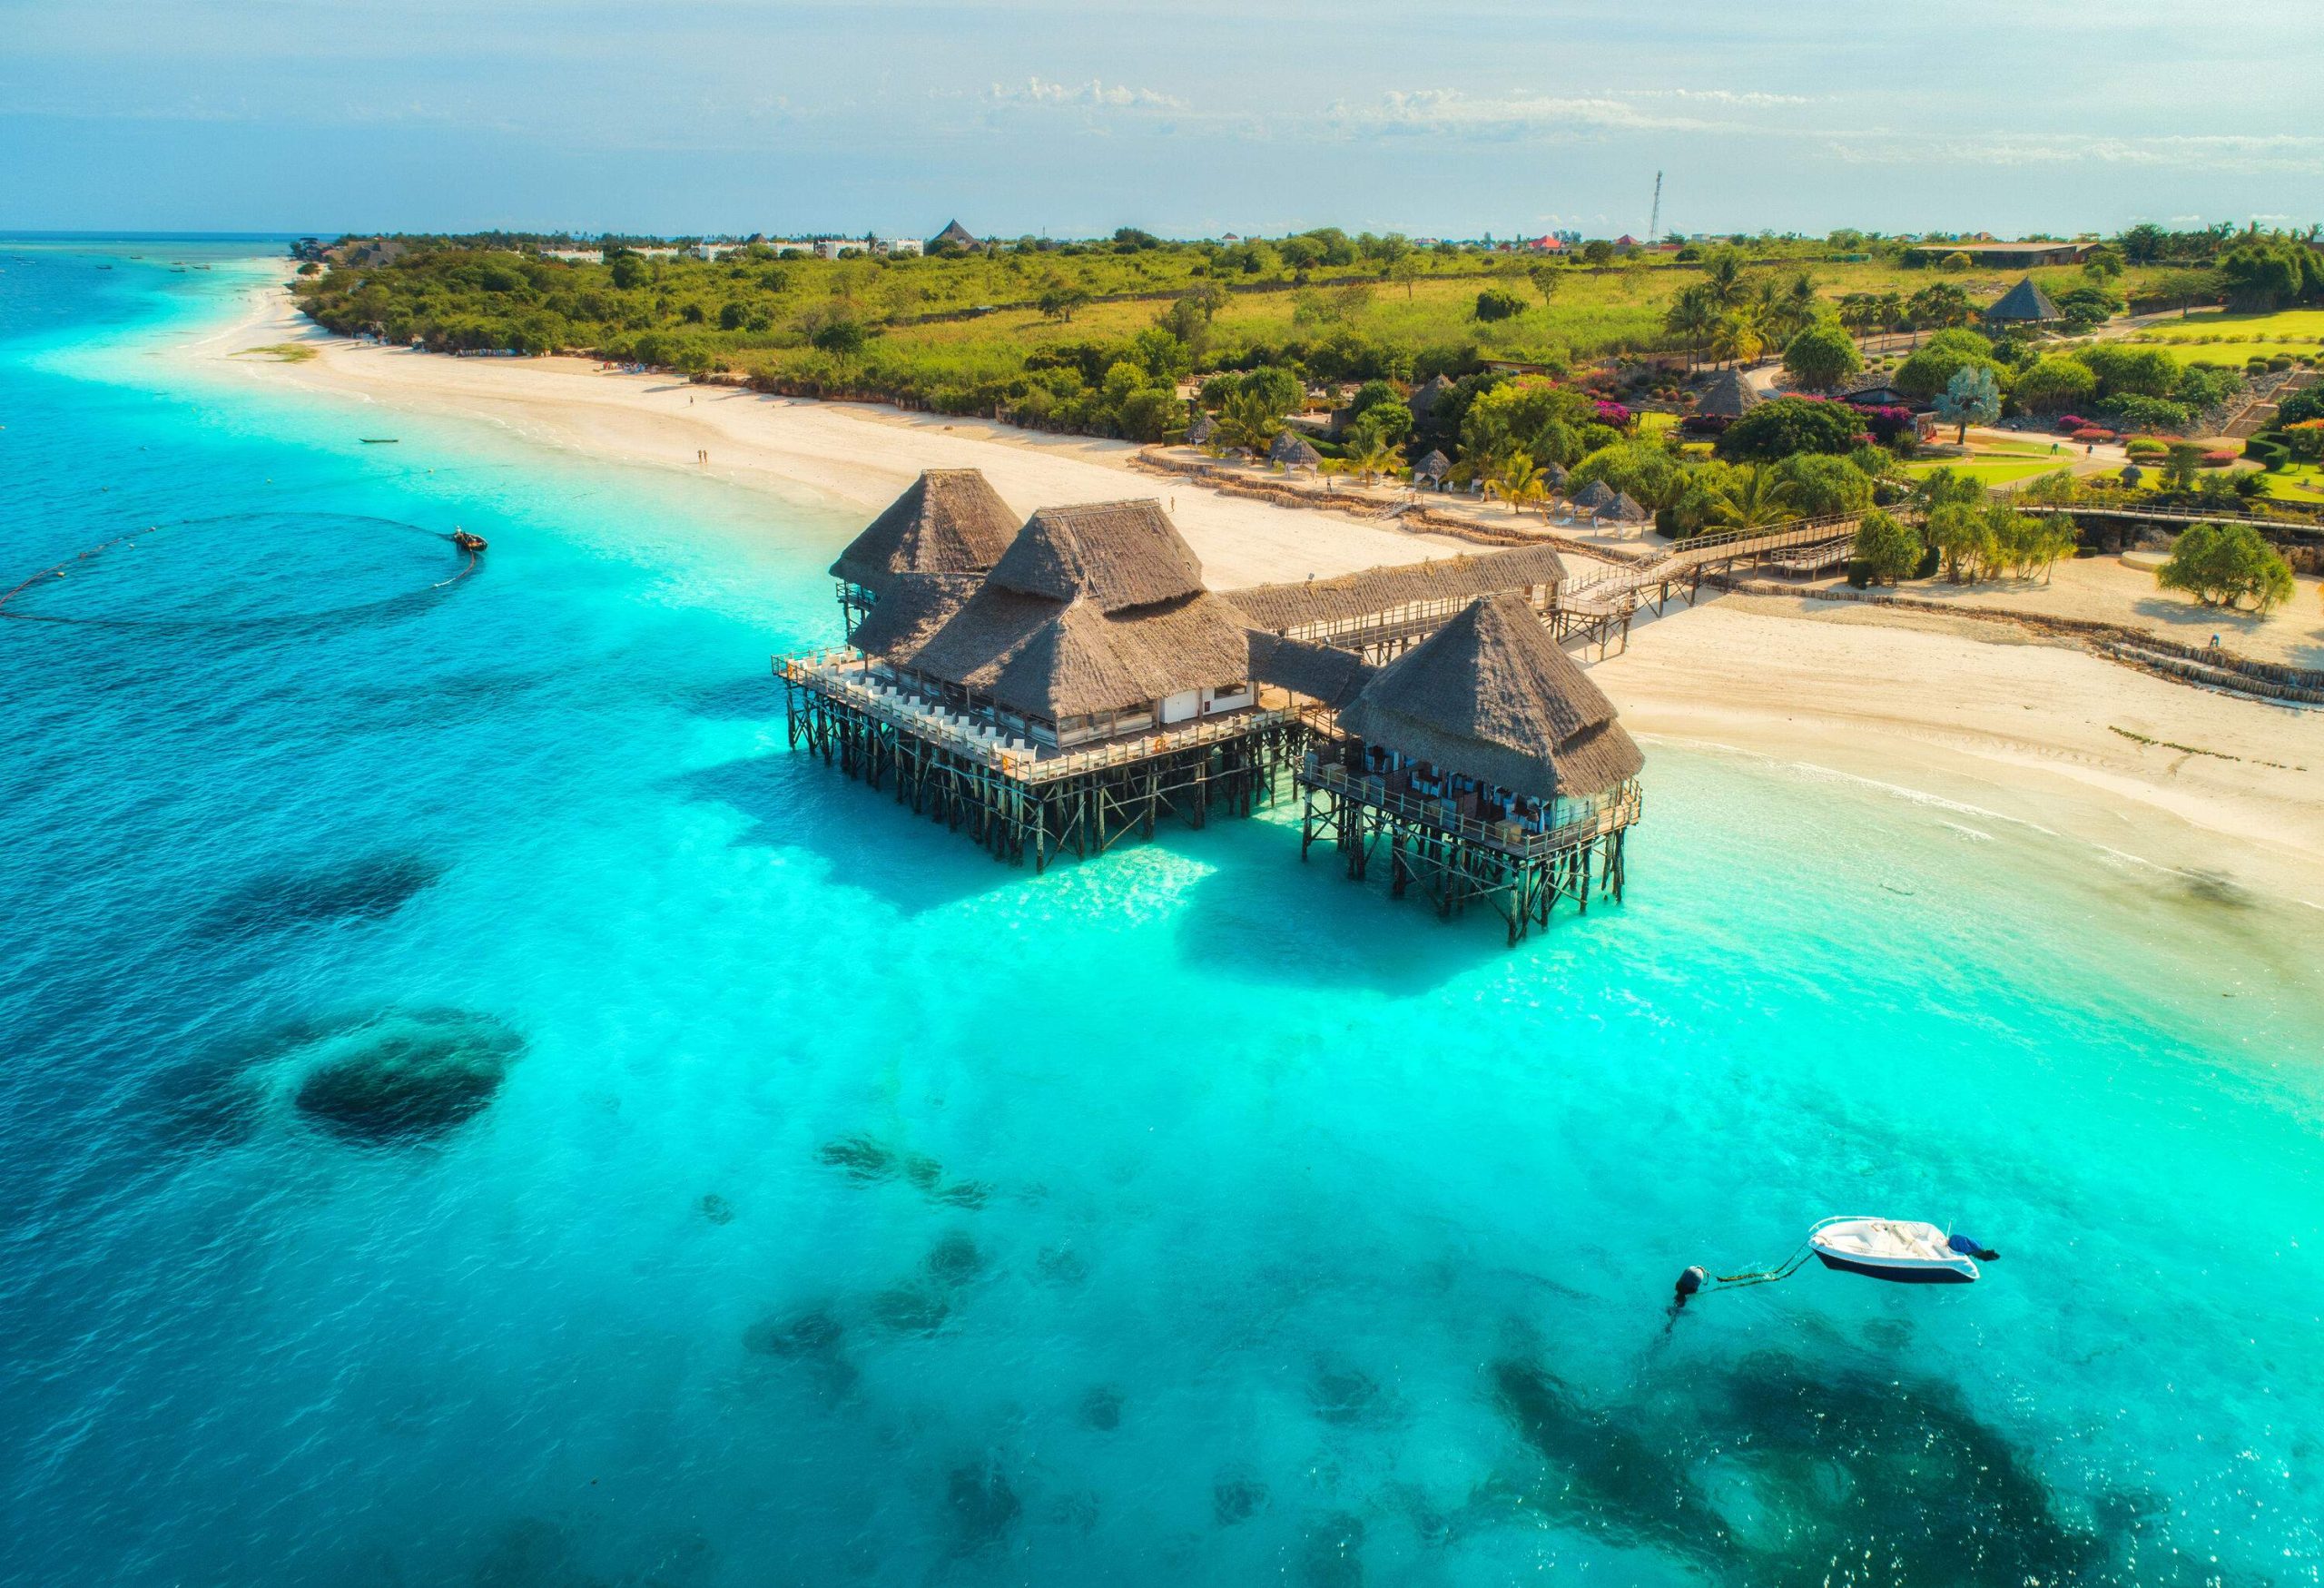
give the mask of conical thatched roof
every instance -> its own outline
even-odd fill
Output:
[[[955,218],[935,238],[929,240],[931,249],[948,243],[963,248],[973,248],[979,246],[980,240],[966,231]]]
[[[1561,490],[1567,484],[1570,471],[1562,465],[1553,461],[1545,466],[1541,472],[1548,487],[1553,490]]]
[[[2000,300],[1984,311],[1987,320],[2029,323],[2053,321],[2063,318],[2052,301],[2031,276],[2027,274]]]
[[[1034,513],[992,568],[988,583],[1004,589],[1058,601],[1086,599],[1106,613],[1174,600],[1203,590],[1200,563],[1154,498],[1041,508]]]
[[[977,575],[992,567],[1017,534],[1018,518],[977,469],[928,469],[846,547],[829,570],[832,576],[881,593],[892,577],[902,573]]]
[[[1592,513],[1598,513],[1611,506],[1618,495],[1601,480],[1592,480],[1571,494],[1569,499],[1574,508]]]
[[[904,573],[890,576],[874,605],[849,636],[849,643],[863,653],[893,661],[907,657],[948,621],[974,595],[981,580],[971,575]]]
[[[923,638],[886,654],[888,658],[989,697],[1009,709],[1052,720],[1137,707],[1182,691],[1244,683],[1249,676],[1248,644],[1239,614],[1202,587],[1199,563],[1155,500],[1048,508],[1036,512],[974,594]]]
[[[1450,390],[1454,383],[1441,372],[1415,390],[1407,399],[1407,407],[1416,419],[1424,418],[1438,398]]]
[[[1415,479],[1442,480],[1451,469],[1451,461],[1441,449],[1432,449],[1413,466],[1413,473]]]
[[[1205,411],[1197,410],[1188,426],[1186,439],[1187,444],[1197,446],[1206,445],[1212,440],[1216,433],[1216,426],[1211,415]]]
[[[1292,467],[1315,467],[1322,463],[1321,456],[1312,445],[1295,431],[1287,429],[1278,433],[1269,449],[1267,456],[1271,461]]]
[[[1374,676],[1353,703],[1337,713],[1340,725],[1365,741],[1534,799],[1576,798],[1608,793],[1641,770],[1643,755],[1617,721],[1613,705],[1554,641],[1521,597],[1505,595],[1482,599]]]
[[[1649,517],[1647,510],[1626,492],[1616,493],[1612,501],[1599,511],[1600,518],[1626,523],[1642,522]]]
[[[1750,385],[1738,370],[1728,369],[1714,372],[1700,392],[1695,411],[1698,416],[1733,419],[1748,412],[1764,399],[1763,394]]]

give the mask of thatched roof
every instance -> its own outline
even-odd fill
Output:
[[[1711,376],[1699,393],[1695,413],[1699,417],[1735,419],[1748,412],[1764,399],[1763,394],[1750,385],[1738,370],[1729,369],[1718,371]]]
[[[2000,300],[1984,311],[1987,320],[2032,323],[2057,321],[2063,317],[2031,275],[2026,275]]]
[[[1200,563],[1154,498],[1045,508],[1034,513],[992,567],[990,583],[1005,589],[1059,601],[1087,599],[1107,613],[1181,598],[1203,590]]]
[[[1594,514],[1601,512],[1611,506],[1618,495],[1601,480],[1592,480],[1571,494],[1570,500],[1574,508]]]
[[[1186,439],[1187,444],[1197,446],[1205,445],[1211,441],[1216,432],[1216,426],[1212,416],[1205,411],[1197,410],[1188,426]]]
[[[1534,799],[1584,797],[1610,791],[1641,770],[1643,755],[1618,721],[1611,703],[1550,636],[1535,614],[1512,595],[1482,599],[1412,650],[1380,670],[1338,716],[1340,725],[1368,742]]]
[[[891,576],[880,592],[876,603],[849,636],[850,643],[862,652],[896,662],[910,656],[969,600],[981,582],[975,576],[907,573]]]
[[[1547,487],[1554,490],[1561,490],[1566,485],[1570,477],[1568,469],[1561,464],[1552,461],[1545,465],[1541,472]]]
[[[1253,587],[1225,592],[1224,597],[1256,627],[1278,633],[1323,622],[1358,620],[1417,602],[1455,600],[1560,583],[1565,571],[1557,552],[1545,546],[1525,546],[1491,553],[1437,558],[1419,563],[1375,568],[1329,578]]]
[[[1453,382],[1441,372],[1415,390],[1407,399],[1407,407],[1416,419],[1424,418],[1438,398],[1452,388]]]
[[[1267,456],[1271,461],[1293,467],[1315,467],[1322,462],[1321,455],[1308,441],[1293,430],[1287,429],[1278,433],[1269,449]]]
[[[1432,449],[1413,466],[1413,478],[1443,479],[1452,468],[1451,461],[1441,449]]]
[[[973,594],[918,642],[884,653],[892,660],[988,696],[1007,708],[1052,720],[1137,706],[1175,693],[1245,682],[1249,676],[1248,646],[1240,615],[1202,587],[1199,563],[1155,500],[1046,508],[1036,512]]]
[[[1616,493],[1612,501],[1600,510],[1599,517],[1626,523],[1642,522],[1649,517],[1648,511],[1626,492]]]
[[[1353,701],[1376,670],[1353,652],[1307,641],[1285,638],[1260,629],[1248,633],[1251,676],[1256,681],[1302,695],[1335,709]]]
[[[1017,533],[1018,518],[976,469],[926,470],[847,547],[829,570],[832,576],[881,592],[893,576],[905,573],[976,575],[992,567]]]
[[[948,243],[965,248],[973,248],[979,245],[979,239],[968,232],[954,219],[934,238],[930,240],[931,248]]]

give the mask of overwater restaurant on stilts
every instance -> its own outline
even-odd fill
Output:
[[[786,689],[789,740],[1013,862],[1094,856],[1174,815],[1194,826],[1303,793],[1302,853],[1329,837],[1359,878],[1384,848],[1394,893],[1417,885],[1449,915],[1481,899],[1496,905],[1516,941],[1559,900],[1621,888],[1621,831],[1637,819],[1639,756],[1607,701],[1542,626],[1563,571],[1547,547],[1450,559],[1302,588],[1278,586],[1221,597],[1204,587],[1199,561],[1154,499],[1042,508],[1019,525],[976,470],[926,473],[844,550],[833,566],[848,645],[775,659]]]
[[[1620,899],[1624,886],[1625,833],[1640,817],[1642,753],[1617,721],[1614,707],[1519,597],[1508,594],[1478,599],[1421,643],[1374,673],[1335,716],[1338,737],[1320,741],[1305,754],[1297,781],[1303,792],[1302,856],[1325,839],[1344,857],[1350,877],[1363,879],[1384,851],[1392,893],[1417,889],[1448,916],[1479,902],[1496,909],[1514,943],[1565,898],[1585,912],[1593,888]]]

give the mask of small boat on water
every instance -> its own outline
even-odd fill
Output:
[[[459,549],[472,554],[480,552],[487,548],[487,543],[483,538],[457,528],[451,538],[454,544]]]
[[[1811,1228],[1807,1241],[1815,1256],[1827,1268],[1901,1283],[1971,1283],[1981,1277],[1978,1259],[1992,1260],[1998,1255],[1966,1236],[1948,1233],[1927,1222],[1858,1216],[1845,1216],[1824,1219]]]
[[[399,444],[399,438],[378,438],[365,437],[359,439],[362,444],[369,445],[385,444]]]

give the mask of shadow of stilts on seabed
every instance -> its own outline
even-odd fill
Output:
[[[685,799],[724,804],[748,819],[750,825],[732,841],[738,846],[800,851],[823,862],[831,883],[862,890],[909,918],[1015,884],[1033,884],[1037,874],[1029,863],[1017,866],[997,859],[968,836],[897,803],[891,785],[873,789],[803,751],[778,751],[691,771],[669,781]]]
[[[1571,905],[1514,949],[1506,944],[1506,923],[1490,904],[1480,902],[1447,921],[1416,890],[1400,901],[1390,896],[1384,853],[1375,858],[1371,877],[1361,883],[1347,878],[1344,860],[1329,843],[1318,843],[1302,863],[1298,823],[1274,818],[1217,823],[1186,840],[1184,849],[1215,868],[1196,884],[1177,928],[1181,957],[1212,973],[1261,984],[1338,985],[1367,988],[1397,997],[1423,994],[1502,955],[1537,952],[1545,937],[1576,926]]]

